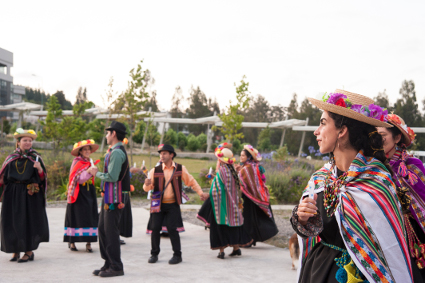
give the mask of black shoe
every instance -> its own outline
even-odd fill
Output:
[[[101,269],[95,270],[93,272],[93,274],[97,276],[98,276],[100,272],[105,271],[108,269],[108,268],[104,266],[100,268]]]
[[[154,255],[153,255],[149,258],[148,263],[156,263],[158,260],[158,256]]]
[[[120,245],[125,245],[126,244],[125,241],[120,239]]]
[[[224,259],[225,253],[223,252],[219,252],[218,256],[217,257],[217,258]]]
[[[20,258],[20,254],[18,253],[17,252],[17,256],[13,256],[10,260],[12,262],[16,261]]]
[[[86,252],[92,253],[93,251],[91,247],[91,244],[86,244]]]
[[[231,254],[228,255],[230,256],[237,256],[235,255],[240,256],[241,256],[241,249],[237,249],[239,250],[233,250]]]
[[[180,256],[173,256],[169,261],[168,263],[171,264],[177,264],[182,262],[182,257]]]
[[[68,243],[68,246],[71,251],[78,251],[78,250],[75,245],[74,243],[74,247],[71,247],[71,243]]]
[[[30,257],[29,255],[25,253],[23,257],[24,258],[22,258],[16,261],[19,263],[27,262],[29,261],[33,261],[34,259],[34,251],[31,255]],[[28,258],[24,259],[25,255]]]
[[[102,271],[99,273],[100,278],[101,277],[109,277],[122,276],[124,275],[124,271],[123,270],[119,271],[115,271],[110,268],[106,269],[108,270]]]

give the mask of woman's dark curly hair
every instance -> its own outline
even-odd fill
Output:
[[[329,112],[329,116],[334,120],[335,126],[339,130],[342,126],[346,126],[349,134],[349,141],[351,145],[358,151],[363,150],[365,156],[371,156],[377,159],[382,162],[390,173],[393,174],[392,169],[388,162],[383,149],[383,140],[381,135],[377,133],[376,127],[363,122],[346,117],[335,113]]]

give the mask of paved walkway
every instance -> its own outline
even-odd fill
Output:
[[[122,246],[121,252],[125,271],[125,277],[103,278],[94,276],[90,273],[103,265],[97,243],[93,244],[94,253],[90,254],[85,252],[85,243],[77,244],[78,252],[71,252],[62,241],[65,208],[47,208],[50,227],[50,243],[41,243],[39,249],[35,251],[35,258],[33,262],[24,263],[8,262],[12,255],[0,252],[0,282],[128,282],[254,282],[272,282],[291,283],[296,281],[296,271],[291,269],[291,262],[288,250],[274,247],[266,244],[258,243],[256,247],[248,249],[242,249],[242,256],[237,258],[227,257],[223,260],[215,258],[219,251],[212,251],[209,247],[209,232],[202,227],[188,223],[184,224],[186,231],[181,234],[183,262],[175,266],[168,265],[168,261],[172,255],[171,245],[168,238],[162,238],[159,260],[156,264],[148,264],[147,261],[150,255],[150,236],[144,234],[149,216],[149,212],[142,208],[133,208],[133,237],[125,240],[127,244]],[[231,247],[225,250],[226,255],[231,252]]]

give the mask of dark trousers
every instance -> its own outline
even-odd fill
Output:
[[[152,226],[151,243],[152,247],[151,254],[157,256],[160,252],[160,233],[164,217],[167,216],[167,221],[166,225],[174,254],[174,256],[181,256],[181,247],[179,234],[177,230],[179,215],[181,215],[180,207],[178,203],[174,203],[170,204],[162,203],[161,206],[161,211],[158,213],[151,213]]]
[[[98,229],[99,239],[99,243],[101,256],[105,261],[105,267],[110,268],[116,271],[123,271],[123,264],[121,260],[120,247],[120,231],[119,227],[122,211],[122,209],[118,209],[116,205],[114,210],[104,210],[104,200],[102,200],[101,212],[100,212]]]

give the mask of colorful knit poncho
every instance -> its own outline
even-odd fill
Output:
[[[270,195],[268,189],[263,181],[262,174],[260,170],[260,166],[257,162],[251,161],[247,161],[244,166],[239,173],[239,177],[241,181],[241,189],[243,193],[257,205],[270,217],[273,217],[269,207]]]
[[[390,174],[382,163],[375,158],[367,157],[360,151],[348,169],[346,178],[338,193],[339,201],[335,214],[341,236],[348,252],[355,264],[369,282],[412,282],[412,273],[408,248],[405,236],[405,231],[401,209]],[[327,164],[318,171],[314,173],[311,179],[315,185],[315,194],[324,191],[325,179],[331,169],[331,164]],[[314,244],[320,241],[319,237],[303,239],[299,236],[301,251],[300,264],[310,251]],[[331,174],[330,182],[337,180],[336,166]],[[302,196],[308,195],[307,189]]]
[[[240,201],[238,192],[238,188],[236,184],[235,179],[231,171],[227,165],[221,165],[218,170],[217,174],[213,180],[212,185],[210,191],[210,197],[212,204],[213,213],[217,224],[221,225],[225,225],[233,227],[243,225],[243,220],[242,211],[240,207]]]

